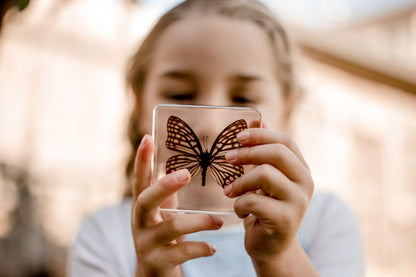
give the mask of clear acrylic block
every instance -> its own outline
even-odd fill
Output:
[[[162,104],[154,107],[153,120],[153,136],[155,143],[155,147],[153,163],[153,180],[157,180],[169,173],[184,168],[188,169],[192,177],[191,181],[174,195],[178,204],[177,208],[168,210],[204,213],[234,214],[233,204],[234,200],[225,196],[222,189],[249,170],[249,166],[235,166],[225,161],[225,152],[241,146],[236,139],[236,135],[245,128],[261,126],[262,116],[258,109],[247,107],[234,107]]]

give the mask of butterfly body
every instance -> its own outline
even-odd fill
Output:
[[[208,169],[212,162],[212,158],[210,153],[207,151],[206,151],[202,153],[199,163],[201,168],[202,182],[202,186],[205,186],[206,177],[206,173]]]
[[[247,124],[245,120],[241,119],[235,121],[226,127],[217,137],[210,150],[203,151],[200,141],[192,129],[181,118],[174,116],[170,116],[167,123],[167,130],[168,136],[166,142],[166,148],[180,153],[169,158],[166,163],[166,173],[170,173],[177,170],[187,168],[193,178],[200,172],[202,179],[202,186],[205,186],[207,172],[209,171],[211,175],[222,188],[231,183],[237,178],[244,174],[244,170],[242,166],[238,165],[232,165],[225,160],[225,153],[230,150],[241,147],[236,138],[238,133],[247,128]]]

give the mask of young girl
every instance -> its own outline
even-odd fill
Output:
[[[78,235],[71,254],[69,271],[72,276],[304,276],[362,276],[363,268],[360,240],[355,220],[347,208],[333,196],[328,194],[313,194],[314,184],[307,164],[293,140],[282,131],[286,129],[296,96],[288,42],[282,27],[265,7],[255,0],[187,0],[166,13],[151,31],[132,60],[129,77],[135,101],[129,132],[133,149],[127,172],[133,172],[132,197],[119,205],[99,212],[85,221]],[[160,207],[172,207],[171,196],[190,181],[190,175],[186,168],[152,181],[151,162],[154,146],[150,133],[153,107],[160,103],[242,106],[254,106],[262,111],[267,128],[251,128],[239,133],[238,138],[243,147],[226,153],[226,159],[233,164],[257,166],[224,189],[224,195],[235,200],[234,207],[240,223],[226,222],[216,215],[161,213]]]

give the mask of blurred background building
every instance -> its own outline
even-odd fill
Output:
[[[9,10],[0,39],[0,276],[64,276],[67,252],[84,217],[104,206],[116,203],[122,199],[125,183],[123,172],[128,150],[125,134],[125,125],[130,107],[124,81],[126,63],[153,22],[160,14],[178,1],[84,0],[32,0],[24,11]],[[287,1],[266,1],[287,26],[296,45],[297,68],[304,95],[294,118],[293,133],[311,166],[317,189],[331,191],[347,202],[357,216],[361,229],[366,260],[366,277],[413,276],[416,269],[416,0],[410,0],[309,0]]]

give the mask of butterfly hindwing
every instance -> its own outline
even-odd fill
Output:
[[[189,155],[181,154],[180,155],[176,155],[169,158],[166,163],[166,173],[171,173],[178,170],[183,169],[188,169],[188,170],[193,178],[197,175],[200,164],[197,158]]]
[[[213,162],[210,166],[210,174],[216,181],[223,188],[231,183],[244,174],[244,171],[243,166],[239,165],[233,165],[229,163],[224,160],[225,161],[221,161]]]

